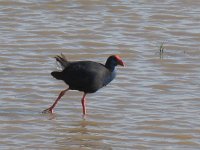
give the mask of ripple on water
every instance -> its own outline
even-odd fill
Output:
[[[74,1],[26,1],[22,0],[16,1],[5,0],[0,2],[1,7],[0,20],[0,47],[1,51],[0,60],[0,102],[1,106],[0,113],[0,126],[1,130],[0,139],[0,149],[100,149],[199,149],[200,145],[199,138],[199,97],[200,73],[199,68],[200,64],[199,37],[199,1],[192,0],[190,1],[168,0],[164,2],[150,1],[135,2],[129,1],[84,1],[80,0]],[[104,63],[109,54],[117,54],[121,56],[126,65],[123,69],[119,66],[117,78],[109,85],[95,93],[87,95],[87,104],[88,114],[84,119],[82,115],[81,100],[82,92],[68,92],[57,105],[54,115],[41,114],[42,110],[50,106],[61,91],[67,87],[64,83],[54,79],[50,76],[50,72],[57,68],[53,57],[63,52],[69,60],[91,60]],[[160,56],[159,47],[163,42],[164,53]]]

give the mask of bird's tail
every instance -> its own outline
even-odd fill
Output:
[[[51,72],[51,75],[55,78],[59,80],[62,80],[63,79],[63,75],[62,72],[61,72],[53,71],[55,72]]]
[[[55,58],[56,58],[56,59],[60,64],[63,69],[67,67],[69,63],[64,55],[61,53],[60,57],[58,54]]]

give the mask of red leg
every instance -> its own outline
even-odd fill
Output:
[[[60,93],[58,97],[55,101],[52,106],[47,109],[46,109],[41,113],[53,113],[53,110],[56,105],[61,98],[65,93],[65,91],[66,93],[69,89],[70,88],[66,89],[60,92]]]
[[[85,98],[87,93],[84,93],[84,94],[81,101],[82,103],[83,115],[87,114],[86,113],[86,99]]]

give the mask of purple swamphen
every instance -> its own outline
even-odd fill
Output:
[[[52,106],[47,109],[44,110],[43,113],[53,113],[53,110],[56,105],[63,95],[69,90],[74,90],[83,91],[84,93],[81,101],[82,103],[83,115],[87,114],[86,113],[86,102],[85,98],[87,93],[93,93],[110,83],[115,77],[116,73],[115,72],[115,66],[119,65],[124,66],[124,64],[121,58],[117,55],[113,55],[109,56],[105,64],[106,65],[97,62],[91,61],[74,61],[72,62],[67,60],[63,54],[60,55],[62,56],[55,56],[56,60],[60,63],[63,69],[61,72],[55,71],[54,71],[50,74],[55,78],[59,80],[63,80],[69,87],[65,90],[61,91],[58,97],[55,101]]]

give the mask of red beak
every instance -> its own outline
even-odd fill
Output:
[[[125,66],[125,65],[121,58],[117,55],[115,55],[116,59],[117,59],[118,65]]]
[[[125,65],[122,60],[118,60],[118,64],[122,66],[126,66]]]

